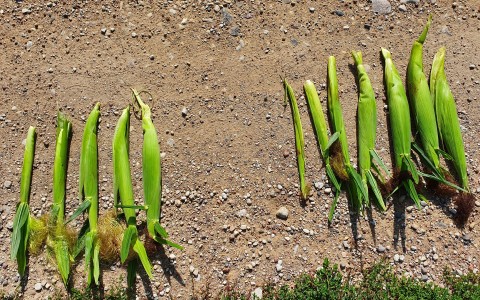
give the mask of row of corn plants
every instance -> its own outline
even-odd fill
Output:
[[[347,137],[338,94],[338,86],[335,57],[329,56],[327,68],[327,110],[330,126],[330,137],[317,91],[312,81],[307,80],[304,85],[304,92],[320,152],[327,176],[335,191],[334,198],[327,219],[332,221],[341,189],[346,191],[350,206],[354,212],[360,213],[366,208],[370,208],[372,201],[382,211],[387,209],[386,200],[396,192],[402,190],[420,207],[421,201],[426,199],[421,192],[425,183],[439,196],[453,196],[457,207],[457,219],[461,225],[465,224],[474,206],[474,198],[469,189],[465,153],[455,101],[447,81],[444,68],[445,48],[441,48],[434,57],[429,81],[423,70],[423,47],[431,22],[430,16],[423,31],[413,44],[407,69],[406,83],[407,89],[403,85],[401,76],[394,64],[390,53],[386,48],[381,49],[384,62],[384,81],[388,105],[391,144],[392,144],[393,170],[390,172],[376,151],[377,110],[374,90],[364,66],[361,51],[351,51],[357,73],[358,95],[357,124],[358,170],[353,167],[350,158]],[[305,163],[304,140],[300,114],[293,88],[284,79],[285,100],[289,102],[292,111],[300,186],[300,196],[304,201],[308,196],[309,186],[305,177]],[[443,166],[441,157],[449,165],[453,165],[453,173]]]
[[[72,132],[72,124],[64,114],[58,112],[57,123],[55,155],[53,173],[53,201],[51,212],[47,215],[37,218],[30,214],[29,202],[34,158],[36,133],[34,127],[30,127],[27,134],[20,189],[20,198],[14,219],[11,247],[11,257],[17,261],[19,274],[23,276],[26,272],[28,253],[37,254],[43,249],[47,250],[48,257],[55,262],[63,282],[67,287],[71,276],[71,267],[79,253],[84,253],[87,284],[99,285],[100,275],[100,263],[111,263],[118,259],[127,265],[127,280],[129,286],[134,286],[136,277],[137,267],[141,264],[148,276],[152,278],[152,266],[148,255],[154,253],[163,244],[182,249],[180,245],[169,241],[167,232],[160,224],[162,191],[160,151],[157,133],[152,121],[150,107],[141,100],[140,93],[132,89],[133,106],[138,107],[141,115],[143,131],[142,165],[144,201],[144,205],[135,205],[131,177],[129,158],[130,104],[124,109],[118,121],[113,138],[113,181],[115,210],[99,218],[98,161],[97,133],[100,114],[100,103],[95,105],[86,122],[82,140],[79,173],[79,198],[81,202],[69,219],[65,220],[65,204],[67,200],[66,185],[69,148]],[[139,209],[146,212],[147,231],[143,238],[137,226],[137,213]],[[84,214],[87,216],[83,226],[78,234],[68,223]],[[149,243],[148,252],[143,243]]]

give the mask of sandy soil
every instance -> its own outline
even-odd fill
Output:
[[[356,156],[355,121],[357,92],[350,50],[361,50],[377,95],[378,107],[378,150],[391,167],[380,46],[390,49],[397,68],[405,75],[411,45],[420,33],[429,13],[434,18],[424,49],[425,70],[429,73],[432,57],[440,46],[447,46],[446,73],[457,101],[466,149],[471,188],[479,192],[480,126],[480,5],[478,1],[411,1],[405,4],[391,0],[392,12],[385,15],[373,13],[372,3],[365,1],[198,1],[56,1],[34,4],[29,1],[1,1],[0,6],[0,81],[2,92],[0,111],[0,176],[0,288],[9,293],[21,290],[15,262],[9,260],[11,226],[19,193],[19,183],[24,149],[22,142],[30,125],[36,126],[38,132],[31,200],[34,215],[48,214],[51,204],[56,112],[62,109],[74,123],[68,178],[68,214],[77,207],[78,171],[81,138],[85,119],[96,101],[102,103],[99,133],[99,171],[102,215],[112,206],[112,161],[111,140],[119,112],[131,102],[130,86],[153,94],[153,113],[163,155],[164,206],[162,222],[174,240],[185,246],[184,251],[165,248],[165,254],[155,257],[155,277],[151,284],[138,281],[138,296],[183,299],[199,294],[208,286],[212,296],[230,285],[248,292],[267,282],[290,283],[298,274],[315,270],[326,256],[352,275],[382,258],[388,260],[399,273],[439,283],[444,267],[454,268],[459,274],[479,268],[477,212],[464,230],[454,226],[449,202],[427,195],[430,201],[422,210],[412,209],[413,201],[400,199],[383,214],[373,211],[373,223],[361,217],[356,232],[352,228],[346,200],[342,194],[333,226],[328,228],[327,216],[332,197],[320,159],[301,89],[304,81],[311,78],[317,85],[321,98],[325,101],[326,67],[328,55],[336,55],[340,93],[352,157]],[[305,208],[299,203],[293,129],[290,111],[283,106],[282,77],[286,77],[297,93],[305,134],[308,181],[315,187]],[[30,258],[28,279],[23,293],[27,299],[44,298],[64,289],[54,266],[45,254]],[[141,158],[142,129],[140,121],[132,119],[131,158],[135,195],[142,203]],[[126,273],[124,266],[104,266],[102,276],[107,291]],[[85,286],[83,258],[74,271],[74,287]],[[286,222],[275,217],[276,212],[282,205],[289,209],[289,216]],[[40,291],[35,291],[34,284],[42,284]]]

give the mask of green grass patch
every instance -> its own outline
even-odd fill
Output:
[[[451,300],[480,299],[480,276],[472,273],[462,276],[456,276],[449,271],[445,271],[443,277],[444,287],[430,283],[426,283],[412,278],[400,277],[394,273],[392,267],[385,262],[379,263],[363,272],[363,279],[355,284],[349,277],[342,274],[336,265],[332,265],[327,259],[323,262],[323,267],[313,274],[304,274],[297,278],[292,286],[277,286],[270,284],[263,287],[263,299],[297,300],[302,299],[308,300],[331,299],[348,299],[357,300],[364,299],[368,300],[377,299],[420,299]],[[254,299],[245,295],[235,292],[221,296],[225,300]]]

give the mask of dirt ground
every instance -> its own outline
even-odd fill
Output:
[[[154,119],[162,149],[164,201],[162,223],[175,241],[185,246],[184,251],[168,248],[154,259],[154,278],[149,284],[137,279],[137,297],[187,299],[208,289],[208,294],[215,295],[230,285],[247,292],[268,282],[291,283],[299,273],[315,271],[326,257],[354,275],[373,263],[385,259],[401,274],[439,283],[444,267],[452,267],[459,275],[479,268],[479,239],[478,212],[474,213],[465,229],[454,226],[450,201],[426,195],[429,201],[421,210],[412,209],[413,201],[400,197],[384,214],[373,210],[371,222],[365,215],[353,228],[344,193],[340,199],[333,225],[328,227],[327,216],[332,197],[320,159],[302,90],[303,81],[309,79],[315,82],[326,109],[326,68],[328,55],[336,56],[340,94],[352,158],[356,157],[356,110],[357,92],[350,50],[361,50],[377,95],[378,125],[377,149],[391,167],[380,47],[388,48],[400,73],[405,74],[411,46],[431,13],[434,19],[424,48],[425,73],[429,72],[433,56],[441,45],[447,48],[446,73],[457,102],[467,156],[470,184],[476,195],[479,191],[480,129],[480,7],[479,1],[390,1],[392,11],[387,14],[374,14],[371,1],[342,0],[312,1],[72,1],[5,1],[0,2],[0,81],[2,92],[0,111],[0,176],[0,289],[8,293],[19,291],[28,299],[44,298],[64,289],[55,266],[44,253],[30,258],[28,279],[22,291],[15,263],[10,258],[11,227],[17,201],[26,132],[31,124],[38,131],[30,205],[35,215],[48,214],[52,200],[52,177],[57,109],[65,112],[74,124],[68,175],[67,213],[71,214],[78,205],[78,170],[82,132],[86,117],[97,100],[102,104],[99,140],[100,215],[113,206],[111,146],[114,128],[121,110],[131,102],[130,87],[151,92]],[[313,187],[310,199],[305,207],[299,202],[293,126],[290,110],[283,107],[282,77],[288,78],[298,97],[305,136],[308,181]],[[136,198],[142,204],[141,152],[142,138],[141,122],[132,118],[130,159]],[[127,271],[119,263],[101,268],[106,292],[113,287]],[[73,285],[78,288],[86,285],[82,261],[74,269]],[[283,205],[290,211],[287,221],[276,218],[276,212]]]

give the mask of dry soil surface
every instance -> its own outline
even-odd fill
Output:
[[[13,218],[17,201],[26,132],[31,124],[38,131],[30,205],[35,216],[49,213],[52,200],[52,176],[57,109],[65,112],[74,123],[68,174],[67,214],[71,214],[78,205],[78,168],[83,127],[89,112],[98,100],[102,104],[99,141],[100,215],[113,207],[112,182],[112,136],[120,111],[131,102],[130,87],[151,92],[154,122],[159,134],[163,161],[163,223],[173,240],[185,246],[183,251],[165,247],[165,253],[154,257],[154,279],[150,282],[137,279],[137,297],[187,299],[207,289],[213,297],[229,285],[248,292],[268,282],[291,283],[299,273],[315,271],[326,257],[339,265],[346,272],[356,275],[364,268],[385,258],[401,274],[439,283],[444,267],[451,267],[459,274],[479,269],[479,240],[478,212],[474,212],[465,228],[457,228],[452,220],[453,206],[449,201],[426,194],[429,201],[419,210],[413,207],[413,202],[400,195],[384,214],[373,210],[371,220],[366,216],[353,223],[343,193],[331,227],[326,223],[333,190],[325,177],[302,90],[303,82],[308,79],[315,81],[325,110],[327,57],[336,56],[341,100],[352,156],[356,162],[356,112],[357,90],[350,50],[361,50],[377,96],[378,124],[377,150],[390,166],[387,112],[380,47],[388,48],[400,73],[405,74],[411,46],[431,13],[433,21],[424,49],[425,72],[429,73],[432,57],[441,45],[447,48],[446,73],[457,102],[467,156],[470,185],[475,194],[479,193],[480,127],[480,7],[479,1],[390,1],[391,11],[385,14],[376,12],[379,1],[227,1],[37,1],[3,1],[0,5],[0,81],[2,93],[0,112],[0,176],[0,288],[7,293],[21,292],[27,299],[44,298],[64,289],[55,267],[45,253],[30,257],[28,277],[22,290],[15,263],[9,256]],[[285,109],[281,79],[287,78],[297,93],[305,135],[308,182],[314,187],[305,206],[299,201],[291,110]],[[142,142],[141,122],[132,118],[130,160],[136,200],[142,204],[141,148]],[[103,285],[108,292],[126,272],[124,266],[117,263],[102,267]],[[85,286],[84,264],[81,257],[73,272],[73,286]],[[288,220],[277,219],[276,212],[282,205],[289,210]],[[73,224],[78,229],[82,223],[80,219]]]

